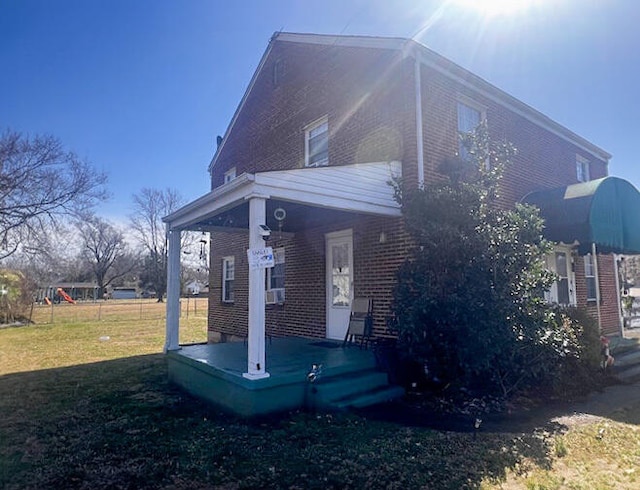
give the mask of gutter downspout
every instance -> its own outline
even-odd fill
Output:
[[[421,189],[424,184],[424,160],[423,137],[422,101],[421,92],[421,61],[420,52],[416,49],[414,53],[415,58],[414,73],[415,88],[416,110],[416,127],[417,149],[418,184]]]
[[[598,326],[600,331],[602,330],[601,309],[601,297],[600,290],[599,271],[597,255],[597,251],[596,244],[592,242],[592,254],[594,263],[596,287],[597,317],[598,315]]]

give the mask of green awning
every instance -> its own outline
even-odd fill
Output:
[[[614,177],[606,177],[597,180],[531,193],[524,197],[522,201],[540,208],[541,215],[545,220],[545,237],[551,241],[568,243],[579,242],[580,253],[589,253],[592,243],[596,244],[598,250],[605,253],[640,254],[640,192],[628,181]]]

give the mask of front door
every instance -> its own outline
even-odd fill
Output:
[[[554,252],[547,257],[547,267],[558,275],[557,282],[556,280],[546,295],[547,302],[555,303],[567,306],[576,306],[575,277],[571,252],[571,247],[556,246]]]
[[[326,234],[326,336],[330,339],[344,339],[348,324],[351,308],[351,301],[353,297],[353,246],[352,229]]]

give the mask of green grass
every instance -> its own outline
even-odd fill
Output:
[[[328,415],[299,412],[248,422],[223,414],[168,385],[165,361],[161,351],[164,339],[164,323],[137,320],[129,322],[38,325],[0,330],[0,489],[78,488],[287,488],[398,488],[540,488],[636,488],[634,474],[623,472],[637,462],[639,444],[636,431],[622,438],[625,424],[607,426],[605,434],[610,437],[593,444],[600,427],[587,425],[562,435],[542,432],[523,434],[479,433],[475,439],[472,434],[440,432],[379,422],[348,414]],[[620,461],[620,475],[607,481],[592,457],[603,452]],[[182,324],[182,342],[204,340],[204,319],[194,319]],[[566,470],[567,465],[579,465],[572,458],[580,459],[580,447],[587,443],[592,447],[583,472]],[[583,478],[583,487],[578,479],[567,486],[567,476]],[[602,486],[608,481],[617,483],[613,487]]]

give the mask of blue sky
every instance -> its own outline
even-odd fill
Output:
[[[613,154],[609,174],[624,177],[640,188],[640,158],[635,146],[640,136],[640,119],[634,112],[640,108],[640,33],[640,3],[633,0],[540,0],[524,11],[489,17],[453,1],[326,0],[322,2],[283,0],[257,1],[159,0],[0,0],[0,130],[9,127],[29,134],[50,133],[108,175],[112,199],[101,207],[100,215],[125,221],[133,195],[143,187],[175,188],[189,201],[209,191],[207,167],[214,152],[216,135],[223,134],[273,31],[412,37],[530,105]]]

